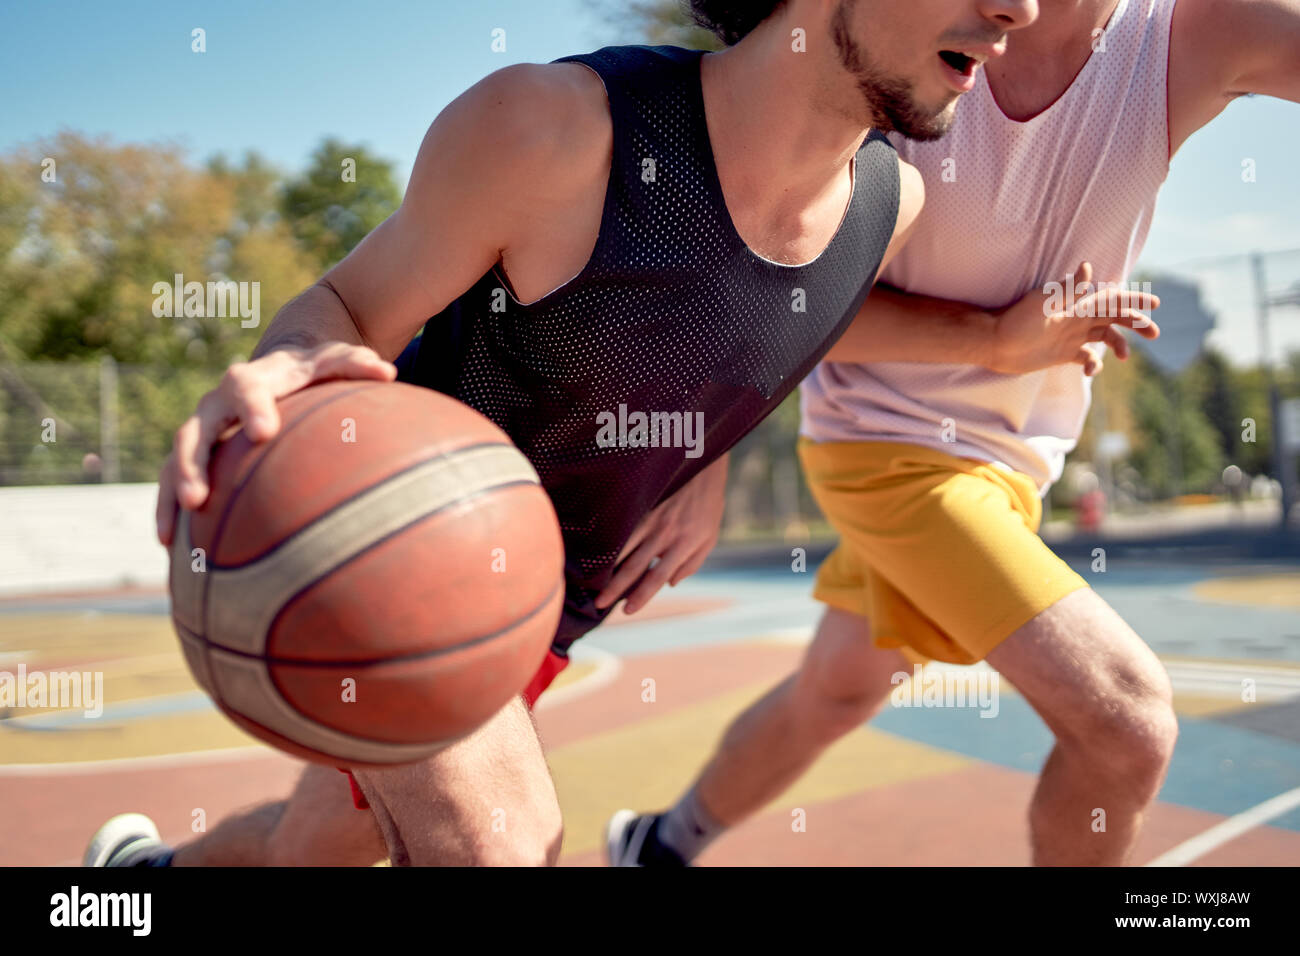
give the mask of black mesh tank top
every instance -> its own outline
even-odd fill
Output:
[[[896,153],[883,136],[873,131],[856,155],[852,200],[836,235],[814,262],[800,266],[777,265],[750,251],[735,230],[722,195],[706,126],[699,71],[701,53],[672,47],[614,47],[562,60],[583,63],[600,75],[606,88],[613,126],[613,156],[598,239],[589,261],[575,278],[531,304],[520,304],[495,268],[429,323],[398,363],[402,378],[453,395],[499,424],[531,461],[556,507],[566,546],[567,603],[554,645],[559,653],[606,617],[592,601],[609,579],[621,548],[647,513],[723,454],[788,395],[850,323],[867,294],[895,226],[899,192]],[[641,446],[682,432],[637,433],[635,413],[689,416],[702,423],[702,454],[683,447]],[[619,444],[610,444],[610,423],[626,419]]]

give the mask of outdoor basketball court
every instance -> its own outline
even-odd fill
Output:
[[[289,791],[298,764],[246,736],[216,712],[185,670],[160,592],[10,601],[0,603],[0,669],[102,671],[106,704],[101,717],[90,721],[79,711],[44,710],[0,713],[0,865],[75,864],[93,831],[111,814],[135,809],[153,816],[166,840],[182,842],[200,819],[209,828],[232,809]],[[1247,866],[1300,865],[1300,570],[1293,564],[1191,565],[1116,562],[1089,579],[1160,655],[1172,674],[1182,731],[1169,777],[1149,818],[1135,862]],[[603,821],[617,808],[659,808],[674,799],[702,763],[732,716],[795,667],[819,610],[808,596],[812,575],[790,573],[788,565],[771,571],[705,572],[658,599],[647,610],[579,641],[572,665],[542,701],[537,715],[567,820],[562,864],[599,864]],[[764,813],[719,841],[702,859],[703,865],[1024,865],[1030,858],[1025,816],[1036,774],[1050,747],[1051,736],[1025,703],[1003,684],[992,719],[975,707],[893,707],[831,749],[810,774]],[[1242,702],[1242,680],[1254,681],[1255,702]]]

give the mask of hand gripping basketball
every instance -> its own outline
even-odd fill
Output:
[[[165,545],[169,545],[178,505],[191,510],[201,507],[208,497],[207,471],[212,447],[237,426],[244,425],[245,434],[255,442],[268,440],[278,432],[281,423],[276,401],[316,382],[332,379],[364,379],[393,382],[397,369],[368,347],[333,341],[313,348],[283,347],[257,359],[231,365],[217,387],[202,397],[196,410],[176,431],[173,450],[161,471],[156,516],[158,538]]]
[[[170,590],[174,625],[193,676],[228,716],[249,733],[299,757],[343,767],[398,764],[419,760],[476,729],[523,690],[545,656],[555,633],[564,597],[563,546],[555,511],[532,466],[496,425],[469,407],[433,390],[379,380],[336,380],[290,389],[323,366],[286,355],[272,384],[236,368],[201,414],[208,428],[230,432],[210,452],[200,507],[181,511],[171,528]],[[269,410],[274,417],[260,441],[228,423],[232,407],[249,423]],[[261,396],[289,390],[279,401],[260,406]],[[358,357],[338,356],[339,368]]]

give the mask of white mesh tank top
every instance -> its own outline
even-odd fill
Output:
[[[1085,258],[1094,264],[1094,281],[1125,282],[1145,242],[1159,189],[1168,172],[1166,80],[1169,31],[1175,0],[1120,0],[1105,28],[1104,50],[1096,49],[1070,87],[1048,108],[1025,123],[1008,119],[994,100],[982,69],[974,89],[960,99],[951,132],[938,141],[922,143],[891,136],[901,156],[921,171],[927,200],[912,238],[881,275],[881,281],[911,292],[998,309],[1052,280],[1059,281]],[[816,441],[899,441],[1002,465],[1032,477],[1043,493],[1061,474],[1065,455],[1076,445],[1090,402],[1090,383],[1077,363],[1023,375],[1004,375],[974,366],[910,363],[855,364],[822,362],[802,385],[802,434]]]

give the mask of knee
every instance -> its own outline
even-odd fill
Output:
[[[824,693],[816,698],[816,702],[810,711],[809,717],[819,736],[829,739],[837,739],[866,723],[881,710],[883,698],[866,693],[847,694],[841,693]]]
[[[1107,692],[1095,698],[1089,712],[1080,723],[1073,736],[1078,747],[1101,774],[1148,798],[1153,798],[1162,781],[1174,751],[1178,730],[1171,684],[1163,668],[1156,663],[1146,668],[1119,668]]]
[[[558,862],[562,846],[564,831],[562,814],[557,801],[552,804],[551,812],[546,813],[538,823],[533,843],[528,852],[529,862],[524,865],[537,866],[555,866]]]
[[[1121,769],[1135,785],[1148,791],[1153,798],[1161,783],[1174,753],[1178,730],[1177,720],[1171,699],[1152,696],[1135,701],[1129,711],[1125,725],[1129,730],[1121,739]]]
[[[490,860],[481,861],[489,865],[532,867],[556,865],[560,855],[564,832],[564,820],[555,786],[543,761],[533,768],[534,772],[511,781],[504,802],[509,809],[494,809],[492,852]]]
[[[544,859],[544,866],[554,866],[558,864],[560,854],[562,846],[564,832],[563,823],[557,813],[557,819],[554,827],[551,832],[551,836],[547,843]]]
[[[880,712],[888,695],[890,675],[880,672],[878,668],[862,668],[861,654],[828,655],[806,664],[796,683],[799,715],[813,737],[817,739],[833,740],[859,727]]]
[[[534,808],[525,819],[514,821],[513,827],[503,811],[496,811],[491,834],[487,839],[480,839],[470,851],[468,865],[481,866],[544,867],[557,865],[563,840],[563,821],[558,802],[552,801],[549,806]]]

